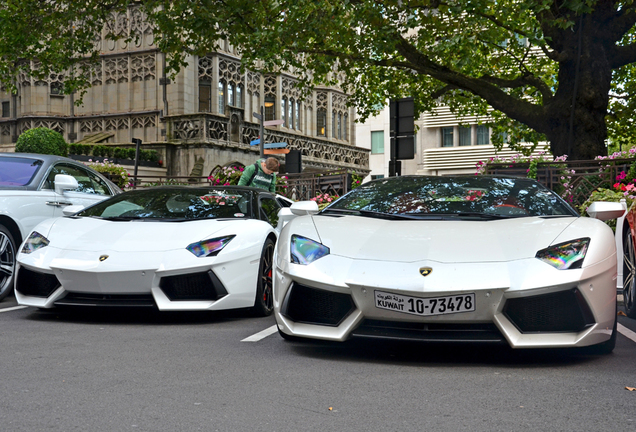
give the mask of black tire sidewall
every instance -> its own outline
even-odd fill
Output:
[[[15,270],[16,264],[17,247],[13,237],[10,232],[4,225],[0,224],[0,232],[8,237],[9,241],[9,248],[11,248],[11,252],[13,260],[13,267]],[[8,280],[6,285],[0,286],[0,300],[2,300],[10,294],[13,290],[13,284],[15,277],[15,272]]]
[[[262,281],[263,270],[264,262],[264,257],[267,252],[271,247],[271,255],[268,259],[273,260],[273,248],[275,244],[270,237],[264,243],[259,264],[258,276],[256,294],[255,303],[253,308],[256,315],[261,316],[268,316],[272,314],[273,310],[273,304],[271,308],[267,307],[263,300],[264,287]],[[270,291],[270,297],[274,294]],[[273,261],[272,266],[273,268]]]

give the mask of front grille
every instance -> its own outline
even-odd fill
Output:
[[[55,301],[54,306],[92,306],[115,307],[157,307],[151,294],[122,295],[83,293],[70,292],[62,298]]]
[[[353,332],[353,336],[379,338],[441,342],[482,342],[505,343],[505,339],[495,325],[491,323],[475,324],[452,323],[454,324],[440,323],[402,322],[365,319]]]
[[[198,273],[163,277],[160,282],[160,287],[162,290],[171,301],[181,301],[208,300],[215,301],[228,294],[224,286],[212,271]]]
[[[571,290],[536,296],[510,299],[506,301],[503,311],[505,315],[522,333],[543,332],[578,332],[595,323],[589,307],[578,289]]]
[[[18,272],[17,279],[16,290],[21,294],[26,296],[41,297],[45,298],[51,295],[55,290],[61,286],[60,282],[55,275],[37,272],[21,267]]]
[[[283,312],[285,316],[296,322],[334,326],[338,326],[355,308],[354,303],[350,295],[317,289],[294,283],[291,289]]]

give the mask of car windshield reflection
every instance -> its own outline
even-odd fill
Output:
[[[410,216],[414,218],[437,218],[456,217],[480,219],[494,219],[539,216],[577,216],[576,211],[555,193],[533,180],[521,178],[500,178],[484,176],[457,176],[451,177],[406,176],[390,180],[382,179],[366,183],[352,191],[326,208],[323,213],[341,211],[359,212],[363,217],[365,212],[372,212],[376,214]]]
[[[160,187],[130,191],[99,203],[76,214],[81,217],[96,217],[116,221],[151,220],[172,221],[176,222],[201,219],[222,218],[242,219],[251,217],[251,191],[229,188],[182,188]]]

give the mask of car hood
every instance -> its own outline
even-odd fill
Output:
[[[34,228],[50,241],[50,246],[62,249],[81,251],[100,251],[107,250],[127,252],[162,251],[181,249],[191,243],[211,238],[217,234],[224,235],[223,231],[241,224],[249,223],[249,220],[205,220],[182,222],[113,221],[109,221],[92,218],[69,218],[65,217],[47,221]]]
[[[412,262],[427,260],[442,262],[495,262],[516,260],[534,257],[538,250],[548,247],[563,233],[567,236],[564,231],[576,221],[583,218],[569,217],[547,218],[534,217],[484,221],[466,220],[447,221],[443,220],[387,220],[355,216],[333,217],[317,215],[313,217],[319,241],[330,248],[331,254],[352,258],[366,260]],[[572,230],[573,239],[580,235],[580,230]]]

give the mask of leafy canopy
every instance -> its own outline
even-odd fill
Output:
[[[459,116],[477,115],[485,119],[491,108],[495,144],[502,146],[505,138],[513,148],[521,142],[550,141],[554,154],[570,153],[587,158],[604,149],[609,130],[611,139],[620,141],[625,127],[633,123],[632,81],[636,49],[632,42],[636,17],[634,0],[293,0],[146,0],[131,2],[124,0],[4,0],[0,2],[0,22],[6,30],[0,36],[0,80],[10,85],[24,58],[39,59],[39,73],[77,68],[77,72],[65,82],[67,92],[88,85],[75,59],[82,56],[98,56],[91,48],[94,35],[104,27],[109,35],[108,18],[112,11],[124,11],[130,4],[141,4],[154,26],[155,40],[161,50],[169,54],[169,68],[174,72],[183,67],[191,54],[202,55],[215,50],[224,39],[240,48],[245,67],[272,72],[289,69],[300,77],[305,91],[315,85],[338,84],[351,95],[363,121],[390,98],[414,96],[418,114],[444,104]]]

